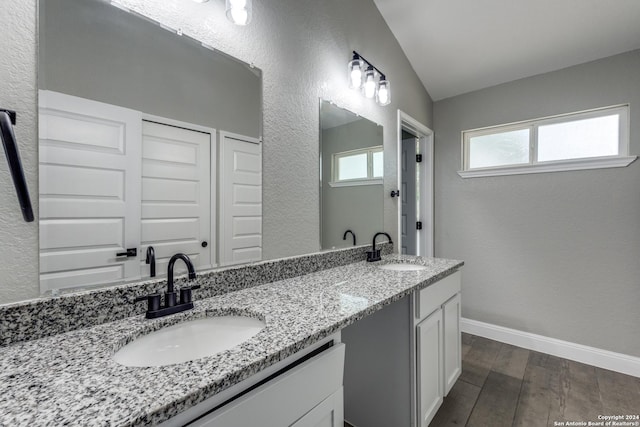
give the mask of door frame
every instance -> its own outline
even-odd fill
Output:
[[[397,116],[397,182],[399,187],[402,180],[402,130],[415,134],[419,140],[419,153],[423,155],[422,167],[420,177],[420,201],[419,206],[420,216],[419,220],[425,224],[422,229],[424,233],[418,238],[417,251],[419,256],[434,257],[434,251],[434,138],[434,132],[414,118],[398,109]],[[402,246],[402,204],[400,198],[397,209],[397,220],[398,252]]]

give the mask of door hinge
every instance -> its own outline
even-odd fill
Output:
[[[417,230],[421,230],[422,228],[422,223],[421,221],[417,221],[416,224],[416,228]]]
[[[418,163],[422,162],[422,154],[416,154],[416,162]]]

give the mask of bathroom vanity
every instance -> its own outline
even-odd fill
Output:
[[[195,309],[158,319],[146,319],[141,314],[28,341],[27,320],[10,327],[5,323],[2,330],[3,342],[16,341],[0,348],[0,379],[0,425],[98,425],[131,426],[155,424],[176,425],[254,425],[256,420],[245,417],[258,416],[259,425],[338,426],[342,421],[342,371],[345,348],[349,353],[349,342],[342,343],[340,331],[386,307],[395,307],[410,298],[415,304],[411,330],[416,331],[418,353],[416,364],[419,373],[416,382],[429,381],[419,389],[422,397],[433,381],[442,395],[441,367],[448,368],[442,358],[456,333],[441,329],[452,315],[450,301],[443,305],[441,286],[456,280],[462,261],[387,255],[378,263],[351,260],[364,255],[358,248],[303,256],[218,270],[197,277],[202,288],[194,292]],[[121,365],[112,358],[115,352],[136,338],[168,326],[205,316],[237,315],[261,319],[266,325],[259,333],[239,345],[212,356],[167,366],[129,367]],[[31,326],[48,323],[41,318],[49,316],[52,324],[83,301],[101,298],[105,306],[129,303],[128,299],[149,289],[143,284],[132,284],[119,288],[111,288],[1,307],[4,320],[10,320],[20,309],[26,317],[31,312]],[[253,282],[262,284],[235,290],[232,278],[247,283],[258,270],[270,274],[271,280],[255,276]],[[424,269],[416,271],[385,270],[379,267],[391,263],[422,265]],[[129,297],[118,299],[113,296],[123,294],[130,291]],[[153,285],[163,286],[162,280]]]

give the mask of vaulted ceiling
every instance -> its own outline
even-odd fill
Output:
[[[397,39],[423,84],[434,100],[438,100],[506,82],[571,66],[640,48],[640,0],[373,0]]]

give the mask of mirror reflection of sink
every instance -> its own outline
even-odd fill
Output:
[[[118,350],[113,357],[116,362],[126,366],[139,367],[162,366],[185,362],[213,355],[234,347],[251,338],[265,327],[265,321],[256,318],[239,316],[217,316],[196,319],[169,326],[140,337]]]
[[[427,267],[422,265],[407,263],[390,263],[386,264],[379,265],[379,268],[387,270],[398,271],[418,271],[426,269]]]

